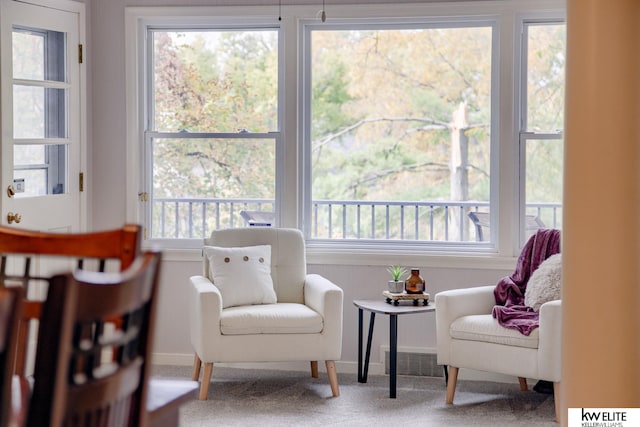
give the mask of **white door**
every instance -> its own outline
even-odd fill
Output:
[[[0,224],[45,231],[76,232],[83,228],[84,202],[81,191],[80,174],[84,149],[81,139],[81,67],[79,55],[80,13],[8,0],[2,0],[0,29],[1,57],[0,77],[2,100],[1,110],[2,148],[1,172],[2,182],[0,193],[2,200]],[[48,1],[48,6],[58,2]]]

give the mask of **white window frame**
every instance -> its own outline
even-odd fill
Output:
[[[397,29],[468,28],[475,27],[488,28],[492,30],[491,78],[490,171],[490,212],[496,212],[498,203],[497,190],[498,183],[496,175],[492,172],[496,170],[497,157],[494,153],[498,148],[498,102],[499,74],[498,70],[499,58],[498,16],[472,17],[467,15],[458,17],[432,17],[384,19],[344,19],[335,24],[319,23],[315,20],[301,22],[302,38],[300,55],[302,64],[300,77],[301,87],[300,91],[303,116],[299,138],[303,147],[303,172],[301,180],[303,186],[301,223],[309,248],[327,248],[336,247],[357,250],[366,249],[374,251],[381,247],[388,249],[392,248],[402,250],[457,251],[473,253],[496,252],[495,237],[495,227],[491,227],[491,240],[486,242],[478,242],[391,240],[358,241],[322,238],[312,238],[312,210],[313,198],[311,184],[312,179],[311,148],[311,65],[311,35],[313,31],[331,30],[372,29]]]
[[[457,248],[418,248],[405,245],[381,245],[376,248],[348,245],[338,242],[327,245],[308,244],[307,261],[312,264],[385,265],[396,262],[413,265],[455,267],[462,265],[473,268],[513,268],[513,260],[520,252],[519,221],[519,137],[518,116],[519,104],[518,91],[520,18],[540,15],[563,16],[566,7],[563,0],[514,0],[508,1],[420,3],[414,4],[333,5],[326,7],[327,25],[345,19],[367,18],[385,20],[399,20],[416,16],[444,19],[448,17],[469,17],[482,20],[495,19],[497,23],[498,85],[491,119],[498,121],[491,136],[497,140],[497,148],[492,147],[492,182],[491,195],[498,209],[492,210],[493,232],[492,246],[479,251],[473,251]],[[143,190],[141,176],[144,172],[144,156],[142,151],[144,106],[144,58],[141,54],[144,44],[144,25],[164,23],[182,24],[187,18],[195,22],[229,21],[232,17],[241,18],[244,23],[269,21],[278,23],[278,8],[271,6],[152,7],[125,7],[127,100],[127,194],[126,219],[138,222],[144,220],[139,194]],[[305,188],[305,161],[302,140],[304,121],[301,117],[302,89],[299,84],[290,84],[300,78],[300,45],[303,35],[302,22],[319,22],[317,6],[287,6],[281,9],[282,48],[283,62],[280,68],[283,90],[279,115],[282,142],[278,150],[278,181],[275,186],[279,191],[280,226],[303,229]],[[145,245],[155,244],[166,249],[192,248],[196,254],[202,243],[169,241],[144,241]],[[507,222],[500,218],[515,218]]]
[[[275,145],[276,158],[275,171],[275,217],[274,226],[279,226],[279,203],[281,199],[281,185],[277,184],[282,181],[282,157],[283,149],[281,128],[282,94],[282,51],[284,44],[279,24],[265,20],[253,20],[249,24],[244,23],[244,18],[231,17],[220,20],[216,19],[205,23],[200,20],[187,19],[180,25],[170,22],[150,24],[145,25],[146,37],[146,55],[148,64],[154,64],[153,50],[151,33],[160,30],[169,31],[173,30],[177,31],[198,29],[205,30],[227,30],[231,31],[273,30],[278,32],[278,45],[279,59],[277,128],[266,132],[253,132],[245,130],[241,132],[190,132],[186,134],[179,132],[166,132],[155,128],[153,107],[154,103],[154,95],[151,82],[154,77],[154,71],[147,67],[144,81],[146,93],[146,128],[144,132],[144,164],[145,172],[142,177],[142,186],[146,194],[145,198],[149,201],[153,200],[152,163],[153,140],[165,138],[174,139],[220,139],[235,140],[250,139],[273,140]],[[177,240],[188,246],[199,246],[202,239],[198,238],[188,239],[175,239],[149,238],[152,242],[171,247]],[[143,216],[147,231],[152,222],[152,208],[151,203],[143,203]]]
[[[260,16],[247,18],[239,14],[226,16],[220,16],[210,12],[215,8],[204,8],[209,12],[195,15],[183,14],[176,15],[174,8],[128,8],[127,21],[127,28],[130,32],[134,26],[137,34],[135,56],[141,58],[138,69],[143,71],[138,73],[136,82],[138,97],[144,102],[139,102],[138,117],[138,126],[128,123],[128,130],[139,135],[144,144],[142,148],[136,147],[139,169],[137,198],[140,205],[135,207],[127,204],[128,216],[136,214],[137,221],[145,225],[145,244],[167,248],[200,248],[203,240],[199,238],[185,239],[149,238],[147,234],[152,220],[152,212],[150,202],[153,196],[152,187],[152,146],[151,141],[155,138],[169,138],[176,137],[175,133],[168,133],[152,129],[153,123],[152,111],[149,106],[153,105],[153,96],[150,83],[154,72],[146,67],[153,62],[152,40],[148,35],[149,31],[159,30],[208,29],[238,30],[271,29],[279,32],[278,42],[279,59],[278,70],[278,128],[268,132],[253,133],[199,132],[188,133],[189,138],[234,139],[273,139],[275,143],[276,158],[275,199],[274,203],[276,216],[274,225],[279,227],[282,197],[283,167],[284,150],[282,126],[283,94],[282,84],[284,75],[283,66],[283,54],[284,42],[279,23],[271,17]],[[146,16],[141,16],[137,13],[143,9]],[[128,201],[133,196],[129,194]]]
[[[516,101],[519,106],[516,118],[516,124],[518,131],[517,139],[518,143],[517,160],[519,174],[518,179],[519,186],[517,202],[518,220],[518,244],[521,248],[526,242],[527,238],[525,231],[526,199],[526,145],[528,141],[534,141],[563,139],[563,129],[551,130],[551,129],[540,132],[529,131],[527,120],[528,116],[527,93],[528,57],[528,28],[532,25],[565,24],[565,13],[542,13],[523,15],[519,16],[518,23],[518,31],[520,35],[520,42],[517,56],[519,67],[519,73],[516,82],[518,89],[516,93]]]

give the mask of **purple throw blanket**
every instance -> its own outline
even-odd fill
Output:
[[[550,256],[560,252],[560,231],[555,229],[540,229],[527,241],[517,261],[517,265],[513,274],[499,280],[494,290],[496,305],[493,309],[493,315],[503,327],[515,329],[525,335],[530,335],[533,330],[539,326],[539,313],[524,304],[524,295],[529,278],[542,262]]]

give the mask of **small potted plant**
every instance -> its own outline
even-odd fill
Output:
[[[404,282],[401,278],[408,272],[405,268],[399,265],[394,265],[387,268],[387,271],[392,275],[392,280],[388,280],[388,288],[389,292],[394,293],[402,293],[404,289]]]

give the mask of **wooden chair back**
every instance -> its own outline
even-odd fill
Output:
[[[123,273],[101,273],[82,271],[54,276],[50,282],[47,298],[43,305],[42,320],[38,336],[39,348],[36,358],[33,393],[30,401],[27,423],[28,427],[91,426],[145,426],[147,414],[145,408],[149,376],[150,360],[161,254],[157,252],[145,252]],[[124,320],[113,329],[107,325],[114,316]]]
[[[23,296],[21,288],[5,289],[0,288],[0,427],[6,427],[10,425],[12,402],[12,391],[13,367],[15,350],[19,321],[21,313]]]
[[[32,231],[0,226],[0,287],[9,287],[18,286],[24,289],[25,300],[22,319],[19,330],[15,366],[15,373],[22,375],[28,374],[28,357],[36,352],[31,350],[36,343],[30,343],[30,337],[37,337],[37,322],[33,321],[39,319],[42,301],[48,279],[56,272],[69,271],[75,268],[86,270],[90,269],[98,271],[121,271],[129,267],[141,251],[141,226],[131,224],[113,230],[83,233],[57,233]]]

